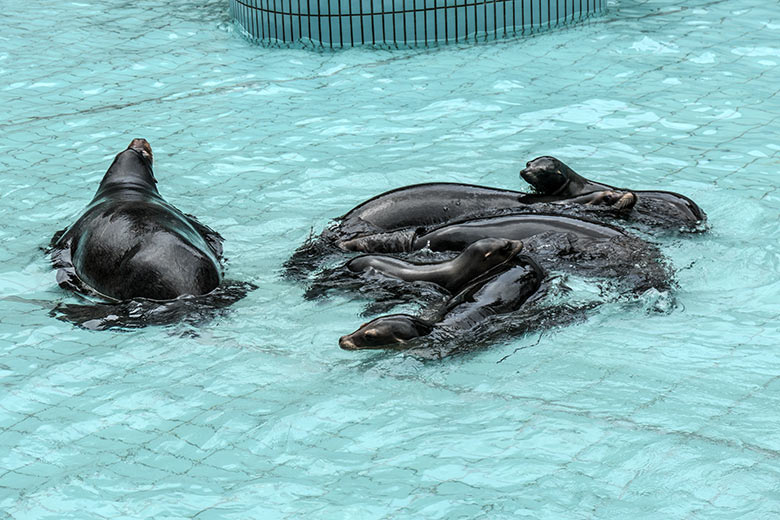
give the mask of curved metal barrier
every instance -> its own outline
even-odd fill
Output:
[[[404,46],[424,45],[436,42],[482,41],[518,35],[576,21],[603,12],[606,8],[606,0],[230,0],[231,15],[248,39],[263,44],[300,42],[329,47],[347,47],[366,44]]]

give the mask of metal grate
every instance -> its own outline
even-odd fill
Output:
[[[482,41],[518,35],[576,21],[603,12],[606,8],[606,0],[230,0],[231,14],[248,39],[264,44],[301,42],[328,47],[348,47],[365,44],[399,46],[425,45],[436,42]]]

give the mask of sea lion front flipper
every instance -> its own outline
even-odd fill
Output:
[[[199,222],[193,215],[185,214],[185,215],[194,228],[203,236],[207,243],[212,249],[217,257],[221,259],[223,255],[223,250],[222,243],[224,239],[220,234],[207,226]]]
[[[634,207],[638,199],[638,197],[632,192],[626,192],[613,205],[614,208],[620,211],[624,210],[628,210]]]

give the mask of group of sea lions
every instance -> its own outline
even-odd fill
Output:
[[[355,207],[318,236],[300,247],[285,264],[287,277],[309,282],[306,297],[319,297],[332,290],[356,290],[375,298],[382,308],[405,302],[429,301],[433,304],[418,315],[393,314],[376,318],[338,341],[347,350],[459,342],[491,337],[498,330],[525,330],[535,316],[557,321],[566,320],[565,303],[545,304],[552,273],[567,273],[609,280],[619,293],[641,293],[649,289],[666,290],[671,286],[671,272],[657,246],[615,225],[616,221],[639,226],[640,230],[667,229],[694,231],[703,229],[706,216],[692,200],[672,192],[626,190],[587,180],[553,157],[541,157],[529,162],[520,174],[536,191],[531,193],[454,183],[433,183],[408,186],[383,193]],[[222,236],[164,200],[157,190],[151,146],[145,139],[135,139],[114,159],[91,202],[73,224],[53,236],[50,252],[60,285],[112,305],[146,300],[161,305],[215,295],[223,287]],[[223,295],[218,301],[224,306],[232,299]]]
[[[419,315],[391,314],[373,319],[339,341],[343,349],[412,348],[448,353],[493,339],[497,334],[556,324],[600,303],[593,302],[577,306],[562,302],[551,303],[549,282],[557,272],[608,281],[615,295],[639,295],[650,289],[666,292],[672,285],[672,272],[658,247],[615,224],[626,223],[649,235],[659,230],[703,231],[706,215],[691,199],[673,192],[628,190],[590,181],[553,157],[540,157],[529,162],[519,175],[535,189],[533,193],[454,183],[432,183],[407,186],[383,193],[355,207],[297,250],[286,264],[288,277],[309,282],[307,297],[320,297],[332,290],[356,291],[374,299],[395,304],[427,298],[433,304]],[[364,252],[344,263],[343,256]]]

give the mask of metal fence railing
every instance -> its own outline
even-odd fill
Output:
[[[248,39],[263,44],[300,42],[329,47],[347,47],[364,44],[404,46],[422,45],[437,42],[481,41],[518,35],[576,21],[603,12],[606,8],[606,0],[230,0],[231,15]]]

